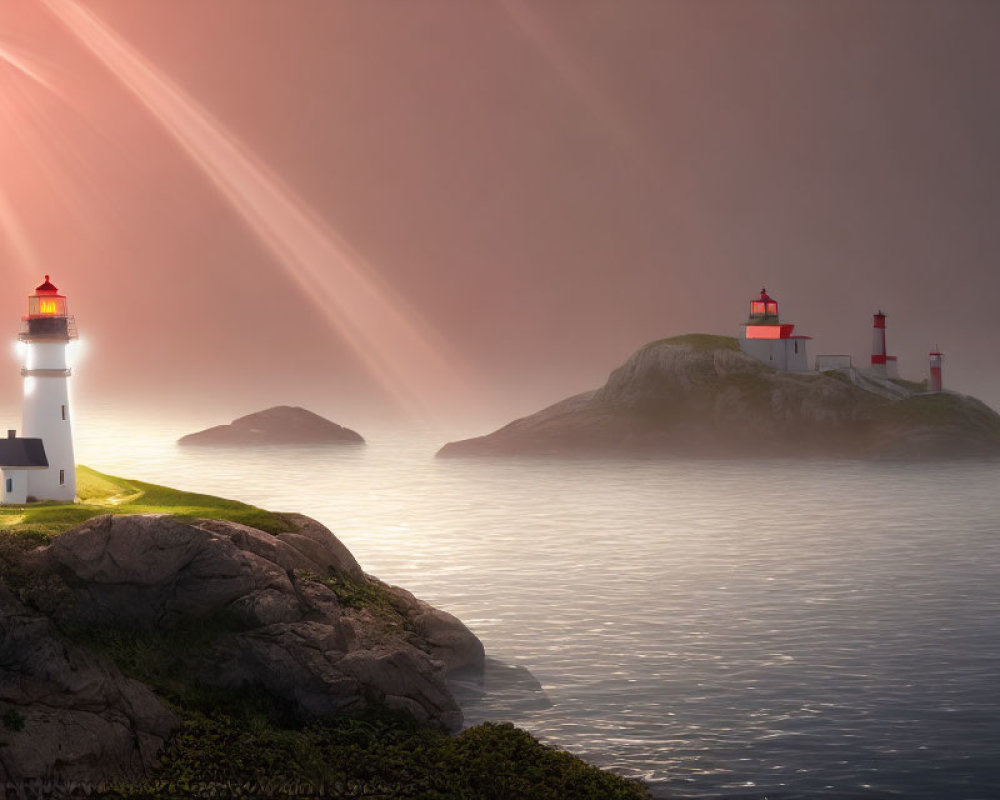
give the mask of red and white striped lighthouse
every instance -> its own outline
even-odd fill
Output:
[[[874,371],[885,373],[886,363],[886,341],[885,336],[886,320],[886,316],[880,309],[874,316],[872,352],[871,357],[871,365]]]
[[[930,381],[929,379],[929,391],[936,392],[943,391],[942,364],[943,353],[937,351],[929,352]]]
[[[874,315],[872,352],[871,359],[871,369],[874,374],[881,377],[898,378],[898,358],[887,354],[886,343],[886,315],[880,310]]]

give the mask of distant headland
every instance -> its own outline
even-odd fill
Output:
[[[448,443],[437,454],[443,457],[489,455],[665,455],[762,458],[779,457],[926,458],[1000,456],[1000,415],[979,400],[952,392],[927,390],[927,384],[900,380],[884,369],[858,369],[848,362],[823,371],[793,371],[769,366],[759,353],[746,353],[737,338],[702,334],[692,334],[651,342],[632,355],[599,389],[570,397],[534,414],[515,421],[486,436]],[[794,339],[777,339],[782,351],[795,355]]]
[[[179,445],[236,446],[327,444],[365,444],[364,438],[355,431],[337,424],[303,408],[282,405],[274,407],[235,419],[229,424],[216,426],[181,437],[178,441]]]

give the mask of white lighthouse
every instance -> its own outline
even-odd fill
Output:
[[[61,295],[46,275],[45,280],[28,299],[28,313],[22,320],[20,339],[24,344],[22,436],[42,440],[49,468],[32,470],[27,473],[27,495],[38,500],[74,501],[76,492],[75,464],[68,390],[70,371],[67,361],[67,346],[76,336],[75,320],[68,314],[66,297]]]

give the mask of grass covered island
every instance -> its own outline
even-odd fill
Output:
[[[741,351],[739,340],[731,337],[697,333],[656,340],[640,348],[610,374],[604,386],[570,397],[482,436],[446,444],[437,454],[442,457],[484,456],[713,458],[768,459],[776,458],[894,460],[995,459],[1000,457],[1000,414],[975,398],[949,391],[928,392],[926,383],[876,377],[863,369],[844,367],[822,372],[790,372],[779,370]]]
[[[85,583],[86,563],[70,576],[41,557],[60,548],[57,542],[107,534],[116,518],[158,513],[169,518],[135,518],[139,524],[164,524],[158,547],[188,531],[207,537],[231,522],[227,536],[247,538],[259,549],[274,545],[303,527],[299,515],[275,513],[239,502],[111,476],[80,466],[77,504],[41,503],[0,508],[0,605],[5,641],[0,641],[0,685],[8,679],[5,669],[49,687],[43,713],[32,704],[37,699],[6,693],[0,701],[0,781],[22,782],[41,796],[62,796],[70,786],[99,785],[102,797],[312,797],[520,799],[649,798],[647,787],[603,771],[567,753],[542,744],[526,732],[506,723],[485,723],[450,736],[443,727],[371,696],[363,708],[349,707],[341,713],[307,715],[282,692],[259,685],[212,686],[211,676],[233,669],[222,657],[240,637],[261,637],[286,623],[248,628],[247,618],[214,612],[206,616],[169,616],[170,624],[112,622],[81,612],[80,597],[97,597],[109,587]],[[297,594],[333,602],[367,646],[380,635],[418,641],[423,617],[410,611],[430,609],[405,592],[360,572],[337,575],[288,570]],[[132,728],[127,736],[159,743],[147,761],[126,763],[113,742],[70,765],[38,773],[37,761],[54,741],[66,751],[64,732],[54,728],[52,708],[63,709],[79,695],[110,684],[112,672],[123,685],[112,700],[86,701],[86,708],[66,710],[70,728],[96,726],[74,735],[80,740],[90,730],[118,731],[122,713],[102,708],[127,697],[126,708],[157,706],[170,731],[157,738]],[[230,540],[217,537],[207,544],[231,547]],[[70,659],[61,673],[58,658]],[[88,676],[101,669],[99,681]]]

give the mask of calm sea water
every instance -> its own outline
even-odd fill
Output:
[[[181,451],[172,439],[191,428],[136,429],[106,419],[78,432],[79,461],[103,470],[313,515],[337,533],[368,571],[458,615],[482,638],[492,658],[528,669],[540,683],[550,704],[514,689],[467,702],[467,721],[508,718],[546,740],[629,776],[643,777],[664,797],[1000,799],[1000,462],[934,465],[792,462],[749,463],[666,461],[435,460],[443,435],[373,435],[367,448]]]

